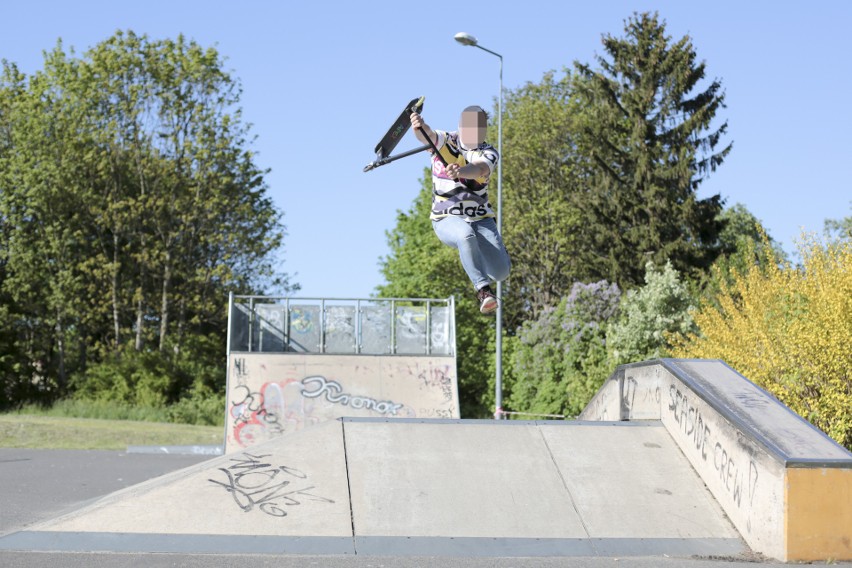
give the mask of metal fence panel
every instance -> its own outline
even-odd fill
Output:
[[[391,321],[391,306],[389,302],[380,304],[362,306],[361,311],[361,354],[390,354],[392,350]]]
[[[396,354],[423,354],[427,353],[426,336],[426,309],[422,306],[400,306],[396,308],[395,330],[396,344]]]
[[[355,306],[326,306],[325,333],[325,353],[350,354],[356,353],[357,349],[356,324],[356,311]]]
[[[320,307],[316,305],[291,305],[289,311],[289,329],[290,333],[289,338],[290,351],[303,352],[316,353],[320,352],[320,338],[322,325]]]
[[[250,351],[249,338],[250,340],[250,325],[251,311],[248,305],[234,302],[231,307],[229,320],[230,342],[229,349],[232,351]]]
[[[449,308],[445,306],[430,306],[430,353],[435,354],[443,354],[447,355],[452,354],[452,343],[453,345],[451,318],[451,313]]]
[[[287,350],[287,334],[286,325],[287,321],[286,306],[278,304],[255,304],[256,324],[253,328],[253,351],[266,352],[282,352]]]
[[[452,299],[346,299],[278,298],[258,296],[234,296],[230,302],[228,352],[361,354],[370,355],[453,355],[455,347],[453,303]]]

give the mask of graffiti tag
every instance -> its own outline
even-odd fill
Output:
[[[302,394],[305,398],[318,398],[324,394],[326,400],[332,403],[349,406],[354,409],[367,409],[383,414],[396,415],[403,405],[388,401],[378,401],[372,398],[351,395],[343,392],[343,387],[337,381],[329,380],[321,375],[305,377],[302,381],[303,388],[313,384],[315,390],[307,390],[303,389]]]
[[[295,468],[284,466],[276,466],[261,461],[270,455],[255,455],[246,453],[241,456],[230,459],[231,463],[230,467],[217,469],[226,475],[226,481],[207,479],[212,483],[223,487],[232,497],[241,510],[247,513],[257,508],[262,512],[273,517],[284,517],[288,514],[284,508],[301,505],[303,500],[334,504],[334,501],[309,492],[316,487],[291,488],[292,484],[307,483],[308,475]]]

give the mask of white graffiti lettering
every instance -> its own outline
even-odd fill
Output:
[[[315,390],[308,391],[303,388],[302,395],[306,398],[318,398],[324,394],[326,400],[332,403],[350,406],[355,409],[365,409],[372,410],[380,414],[395,415],[404,405],[394,403],[390,401],[378,401],[372,398],[356,396],[343,392],[343,388],[337,381],[329,380],[322,376],[317,375],[303,378],[302,383],[304,388],[311,384],[316,384]]]

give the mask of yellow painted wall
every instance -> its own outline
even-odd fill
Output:
[[[852,469],[828,468],[788,468],[786,488],[786,539],[787,561],[828,560],[852,560]]]

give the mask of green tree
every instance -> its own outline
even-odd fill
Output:
[[[82,205],[79,199],[81,183],[77,176],[81,147],[73,137],[80,120],[80,110],[73,105],[64,105],[62,92],[46,73],[37,74],[26,82],[13,66],[6,65],[3,84],[8,91],[3,98],[11,102],[4,105],[8,131],[8,149],[0,155],[0,182],[4,190],[0,196],[0,215],[4,219],[8,237],[5,249],[6,276],[3,282],[4,289],[22,317],[24,349],[33,367],[47,379],[43,386],[48,392],[65,389],[70,369],[69,351],[75,322],[81,315],[83,306],[77,300],[85,289],[80,268],[90,247],[81,228]],[[48,71],[57,77],[68,73],[64,60],[51,61]]]
[[[603,36],[605,56],[597,56],[598,70],[586,64],[574,63],[578,72],[577,95],[587,109],[578,142],[578,153],[587,159],[588,174],[586,190],[577,194],[577,204],[582,212],[587,241],[583,260],[597,275],[626,287],[640,284],[647,260],[660,265],[670,260],[676,270],[691,277],[699,271],[708,269],[718,254],[720,195],[699,200],[695,190],[723,161],[733,146],[719,146],[728,126],[726,122],[714,129],[713,121],[726,98],[717,79],[702,90],[697,90],[706,73],[706,63],[699,62],[689,35],[673,43],[657,14],[641,13],[625,21],[625,37]]]
[[[225,377],[220,362],[227,318],[223,300],[228,292],[253,293],[275,276],[272,257],[285,236],[280,213],[268,198],[265,171],[257,165],[239,107],[240,83],[224,71],[220,54],[179,36],[176,40],[154,40],[128,32],[118,32],[79,58],[65,52],[61,44],[46,54],[44,68],[28,78],[6,62],[0,86],[0,216],[3,226],[1,298],[8,296],[16,347],[28,363],[17,371],[22,381],[40,382],[57,394],[65,392],[68,378],[75,375],[74,385],[84,394],[88,368],[96,366],[101,380],[117,357],[131,360],[115,366],[116,379],[134,364],[164,384],[163,400],[171,402],[187,393],[195,376],[203,388],[221,388]]]
[[[101,80],[82,83],[92,110],[92,129],[100,134],[99,145],[107,150],[100,155],[109,176],[105,189],[110,204],[104,233],[113,239],[102,248],[112,252],[114,298],[121,256],[134,267],[128,280],[132,293],[136,350],[149,338],[163,351],[172,329],[176,331],[174,344],[179,348],[188,317],[221,318],[221,310],[215,303],[216,281],[247,282],[250,274],[269,274],[268,254],[280,244],[283,234],[279,226],[279,216],[264,192],[263,172],[255,165],[246,138],[249,129],[241,121],[238,82],[223,71],[220,55],[180,36],[175,40],[151,41],[146,37],[119,33],[91,50],[85,71]],[[125,308],[113,302],[113,315]],[[156,323],[156,329],[146,330],[149,321]]]
[[[786,260],[786,255],[779,243],[772,238],[760,220],[755,217],[743,204],[738,203],[723,210],[718,217],[722,224],[722,229],[719,234],[720,248],[720,258],[724,257],[741,259],[743,262],[743,253],[751,249],[757,255],[752,259],[755,261],[764,256],[763,246],[769,246],[776,258],[782,261]],[[745,268],[745,266],[738,266],[738,268]]]
[[[693,295],[707,301],[714,302],[722,290],[723,283],[729,286],[733,283],[737,273],[744,273],[754,267],[764,267],[772,258],[786,261],[786,255],[779,243],[772,238],[759,220],[743,205],[738,203],[729,208],[725,208],[718,217],[724,227],[719,236],[720,254],[709,271],[693,281]]]
[[[825,221],[825,232],[828,237],[838,240],[852,240],[852,215],[839,220],[830,219]]]
[[[545,308],[554,306],[560,298],[569,293],[574,282],[588,275],[576,252],[583,242],[579,214],[570,196],[583,184],[577,172],[573,135],[578,109],[572,98],[572,80],[568,73],[557,79],[553,72],[547,72],[539,83],[530,82],[514,91],[507,91],[505,101],[503,158],[504,162],[503,237],[512,259],[512,270],[506,287],[504,316],[510,330],[526,320],[537,317]],[[492,179],[491,200],[495,203],[496,182]]]

